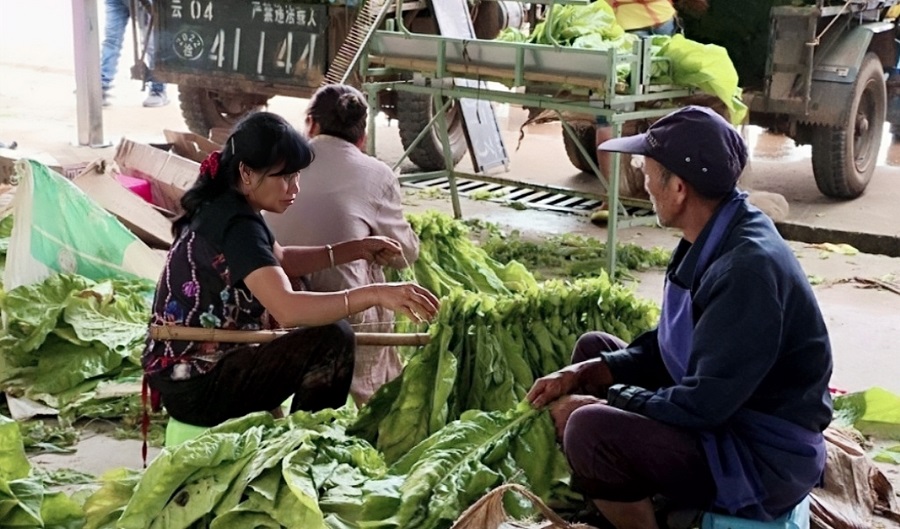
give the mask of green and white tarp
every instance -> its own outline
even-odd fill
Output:
[[[112,215],[103,209],[70,181],[35,160],[17,161],[16,169],[19,182],[13,205],[14,221],[2,283],[7,290],[41,281],[55,273],[77,274],[94,280],[147,278],[156,281],[163,266],[164,256],[150,249]]]

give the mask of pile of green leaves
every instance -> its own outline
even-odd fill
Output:
[[[593,48],[595,44],[602,47],[597,49],[608,49],[612,44],[626,36],[624,29],[619,25],[612,7],[607,2],[595,2],[587,6],[569,5],[553,6],[552,16],[547,20],[541,22],[536,25],[529,40],[534,43],[552,45],[556,43],[567,46],[589,48]]]
[[[639,37],[625,32],[617,22],[612,8],[605,2],[595,2],[587,6],[563,5],[553,7],[553,16],[547,21],[539,22],[529,34],[515,28],[505,28],[495,40],[570,47],[606,51],[614,49],[626,54],[633,53],[635,43]],[[624,64],[617,67],[617,82],[627,84],[630,73],[630,65]],[[658,48],[653,48],[653,55],[658,54]]]
[[[548,416],[524,405],[505,413],[470,412],[463,420],[448,425],[389,467],[370,444],[345,432],[349,412],[327,410],[314,414],[299,412],[278,421],[263,412],[232,420],[174,448],[165,450],[154,460],[138,482],[130,474],[111,474],[103,478],[104,485],[85,502],[86,529],[165,527],[171,529],[186,528],[198,522],[201,527],[406,528],[447,528],[463,509],[493,487],[505,481],[517,481],[538,490],[546,490],[559,456],[552,443],[552,427]]]
[[[719,98],[728,109],[732,123],[739,124],[745,120],[748,110],[742,99],[738,73],[729,55],[731,49],[717,45],[715,40],[704,40],[705,44],[677,35],[673,36],[655,35],[650,38],[651,82],[660,85],[672,84],[694,88]],[[497,40],[567,46],[601,51],[616,50],[624,54],[632,54],[639,37],[623,30],[616,21],[612,8],[605,2],[598,1],[585,6],[571,5],[552,7],[552,17],[536,25],[531,34],[526,37],[517,30],[505,30]],[[617,64],[616,71],[617,83],[627,86],[631,72],[631,64]],[[743,24],[744,18],[735,18],[730,24]],[[743,6],[755,3],[740,1],[741,9],[747,9]],[[766,55],[757,53],[757,48],[749,48],[763,58],[763,64]],[[718,4],[710,8],[709,13],[717,12]],[[744,52],[748,49],[744,41]]]
[[[874,387],[863,391],[837,396],[834,400],[834,419],[833,424],[840,427],[857,429],[861,434],[878,436],[883,439],[900,440],[900,396],[880,387]]]
[[[513,261],[501,264],[473,242],[469,228],[445,215],[430,213],[410,219],[421,240],[421,257],[412,270],[418,282],[443,296],[442,311],[430,329],[431,343],[413,353],[401,377],[382,388],[358,416],[353,410],[327,411],[312,415],[301,412],[277,421],[265,412],[227,422],[190,441],[162,452],[143,475],[117,470],[101,478],[102,486],[83,505],[87,528],[128,527],[298,527],[445,528],[479,497],[502,482],[519,482],[553,505],[571,505],[575,497],[568,486],[568,467],[554,440],[550,416],[521,402],[535,378],[566,365],[579,332],[602,328],[627,340],[656,323],[657,308],[601,274],[587,280],[538,282],[523,264]],[[133,410],[97,398],[92,392],[107,379],[126,377],[134,367],[146,327],[150,285],[115,282],[96,283],[73,276],[56,276],[39,286],[14,289],[0,305],[9,320],[0,337],[4,350],[0,359],[13,369],[4,384],[52,404],[66,402],[93,415],[131,416]],[[38,376],[45,367],[63,360],[52,355],[45,359],[47,344],[66,345],[72,363],[58,369],[77,373],[56,395],[46,390],[50,380]],[[526,514],[527,506],[514,501],[508,507]],[[30,383],[42,391],[27,391]],[[127,404],[136,406],[136,395]]]
[[[27,451],[56,452],[66,452],[75,451],[70,448],[78,440],[78,432],[71,425],[62,423],[58,424],[40,419],[34,419],[20,422],[19,426],[24,446]]]
[[[140,382],[140,353],[143,346],[153,287],[149,282],[120,280],[95,282],[79,275],[54,275],[41,283],[17,288],[5,293],[0,290],[0,308],[4,324],[0,331],[0,391],[36,400],[60,409],[60,427],[49,427],[40,420],[22,423],[28,450],[60,450],[75,443],[78,435],[71,426],[79,419],[114,419],[118,425],[115,435],[122,438],[138,438],[143,410],[139,394],[125,392],[112,395],[100,390],[109,382],[131,382],[134,387]],[[153,446],[160,446],[164,437],[165,414],[150,413],[151,424],[148,439]],[[7,218],[0,222],[0,236],[6,223]],[[0,249],[5,240],[0,237]]]
[[[656,324],[659,309],[651,303],[636,298],[631,290],[611,282],[603,272],[599,277],[572,281],[552,280],[525,292],[505,297],[498,297],[458,289],[442,300],[442,308],[430,330],[431,341],[410,358],[401,376],[382,388],[362,411],[351,431],[373,442],[389,462],[393,462],[426,437],[438,431],[448,422],[459,418],[467,410],[506,410],[515,406],[525,395],[535,379],[567,365],[578,335],[585,330],[604,330],[627,341]]]
[[[587,330],[603,330],[628,340],[656,324],[659,309],[653,304],[635,297],[633,290],[612,282],[599,266],[592,270],[597,276],[573,281],[556,280],[538,283],[521,263],[509,259],[504,267],[469,239],[470,229],[446,215],[431,212],[421,215],[407,215],[420,239],[420,257],[415,268],[417,282],[442,296],[442,309],[430,328],[431,342],[411,355],[401,377],[381,389],[360,415],[351,431],[373,442],[389,462],[395,461],[428,436],[435,433],[468,410],[508,410],[521,400],[536,378],[567,365],[578,334]],[[516,274],[498,275],[497,268],[515,270]],[[431,273],[420,273],[420,266]]]
[[[415,280],[429,289],[440,298],[455,290],[462,289],[493,295],[507,295],[538,286],[535,278],[522,263],[511,260],[500,262],[492,258],[474,243],[469,236],[471,230],[464,224],[445,214],[433,211],[420,214],[412,214],[405,216],[420,239],[419,257],[410,270],[395,272],[393,279]]]
[[[16,422],[0,414],[0,527],[40,527],[46,529],[75,529],[83,526],[84,516],[81,505],[64,493],[48,488],[50,477],[33,471],[25,453],[23,438]]]
[[[3,325],[0,336],[0,390],[18,396],[24,396],[60,409],[82,398],[102,381],[140,374],[140,353],[146,331],[153,285],[146,281],[129,281],[117,280],[96,282],[80,276],[60,274],[52,276],[41,283],[17,287],[0,297]]]
[[[551,278],[574,278],[593,277],[599,275],[606,266],[606,244],[595,238],[570,233],[538,239],[525,239],[519,231],[506,232],[490,227],[483,230],[485,238],[480,245],[492,259],[502,262],[514,260],[523,263],[538,279]],[[647,249],[636,244],[617,244],[616,276],[627,277],[630,271],[664,267],[668,264],[671,256],[670,250],[659,247]]]

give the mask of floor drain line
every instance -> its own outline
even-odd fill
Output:
[[[548,210],[567,213],[586,215],[601,205],[601,201],[570,195],[563,193],[532,189],[527,187],[484,182],[456,177],[458,194],[470,198],[474,195],[479,196],[488,201],[504,204],[513,202],[529,208]],[[450,189],[449,179],[445,177],[431,179],[403,182],[403,186],[418,189],[437,189],[449,193]]]

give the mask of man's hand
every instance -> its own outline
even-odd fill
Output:
[[[583,406],[594,404],[605,404],[606,401],[598,398],[586,395],[568,395],[561,398],[551,404],[550,411],[551,417],[554,423],[556,433],[557,441],[562,442],[567,423],[572,413]]]
[[[536,380],[526,397],[533,407],[541,408],[561,397],[577,393],[600,397],[605,397],[605,392],[613,382],[612,375],[606,362],[601,357],[574,364]]]
[[[562,397],[572,394],[578,388],[578,375],[573,365],[567,367],[536,380],[526,397],[533,407],[538,408],[542,408],[548,404]]]

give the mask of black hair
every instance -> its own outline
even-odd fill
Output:
[[[215,173],[208,163],[203,164],[197,181],[183,196],[180,202],[184,212],[173,224],[173,233],[177,235],[185,226],[189,225],[200,207],[227,192],[240,190],[240,163],[254,170],[266,172],[280,166],[277,174],[268,175],[280,177],[307,168],[314,160],[314,153],[307,139],[282,117],[269,112],[256,112],[245,117],[236,125],[220,152]]]
[[[312,97],[308,106],[307,113],[319,126],[321,133],[337,137],[349,142],[355,144],[365,135],[368,108],[365,96],[357,89],[349,85],[331,84],[319,88]]]

